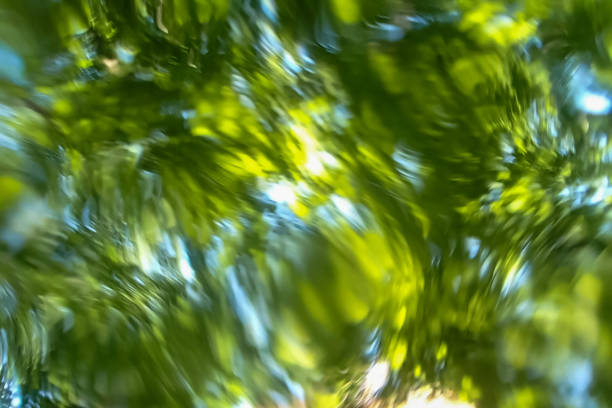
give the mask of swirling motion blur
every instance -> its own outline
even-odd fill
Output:
[[[608,407],[612,397],[612,261],[611,172],[612,2],[601,0],[5,0],[0,5],[0,406],[21,407]]]

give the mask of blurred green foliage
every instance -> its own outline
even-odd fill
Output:
[[[0,404],[29,407],[368,407],[401,406],[411,393],[424,387],[478,407],[608,407],[612,399],[612,262],[610,91],[612,87],[612,3],[605,0],[258,0],[0,0]],[[375,362],[384,369],[374,390],[367,374]]]

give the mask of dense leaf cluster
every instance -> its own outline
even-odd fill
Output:
[[[481,407],[607,407],[612,399],[612,288],[611,170],[612,2],[599,0],[1,0],[0,11],[0,405],[32,407],[242,407],[252,406],[365,407],[400,406],[416,391],[425,390]],[[382,368],[376,388],[367,377],[373,367]]]

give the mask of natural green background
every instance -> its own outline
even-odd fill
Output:
[[[399,407],[411,391],[425,387],[478,407],[611,407],[612,401],[612,188],[609,184],[612,159],[608,92],[612,87],[612,1],[601,0],[0,0],[0,405],[18,407]],[[363,379],[373,362],[389,366],[389,376],[376,394]]]

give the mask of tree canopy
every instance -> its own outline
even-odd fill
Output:
[[[612,1],[599,0],[0,0],[0,403],[11,407],[410,407],[410,396],[432,394],[475,407],[609,407],[612,400],[612,201],[611,172]]]

